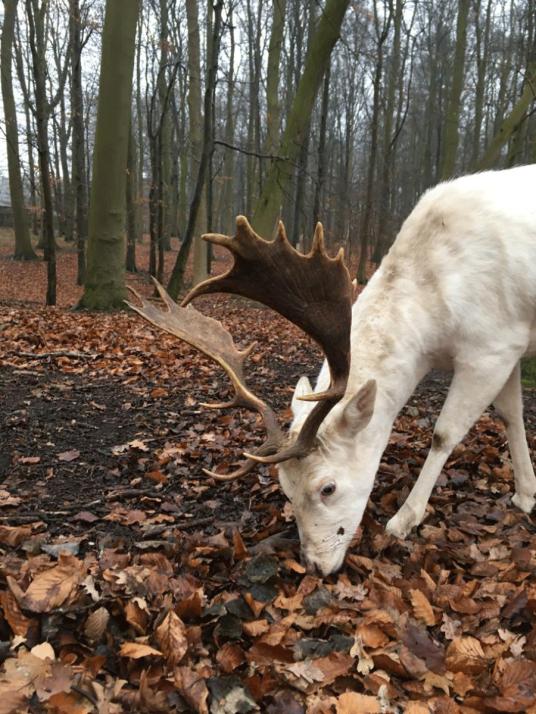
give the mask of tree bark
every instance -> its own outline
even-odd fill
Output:
[[[271,237],[281,212],[281,205],[292,181],[294,163],[299,153],[318,91],[333,48],[339,37],[341,26],[350,0],[327,0],[309,49],[304,68],[291,109],[281,142],[279,153],[282,158],[274,162],[266,178],[262,192],[254,211],[253,222],[256,230],[265,237]]]
[[[202,133],[203,123],[201,105],[201,82],[200,39],[197,0],[186,0],[186,6],[188,33],[188,73],[189,77],[188,100],[189,130],[191,146],[191,176],[195,176],[198,172],[203,151],[203,138]],[[201,240],[201,234],[205,232],[206,218],[206,191],[203,185],[198,214],[195,226],[195,234],[193,248],[193,283],[196,284],[207,277],[207,244]],[[212,0],[208,0],[209,4]]]
[[[15,235],[14,259],[19,260],[29,260],[37,258],[32,246],[28,226],[24,198],[23,184],[21,175],[16,108],[13,90],[12,61],[15,21],[18,0],[4,0],[4,16],[0,49],[1,82],[4,111],[8,166],[9,183]]]
[[[210,157],[214,148],[213,129],[212,125],[213,117],[212,107],[214,99],[221,35],[221,19],[223,0],[217,0],[214,4],[214,16],[211,58],[211,63],[208,68],[204,97],[203,148],[193,196],[190,207],[187,227],[168,285],[168,292],[175,300],[183,286],[184,273],[188,256],[193,239],[201,203],[201,199]]]
[[[376,58],[376,63],[373,82],[373,103],[371,123],[371,144],[368,159],[365,196],[360,227],[360,249],[357,279],[359,284],[366,284],[366,270],[369,257],[370,234],[373,214],[373,206],[374,180],[376,169],[378,142],[379,118],[381,91],[381,82],[383,71],[383,47],[388,35],[392,16],[392,7],[389,8],[388,18],[383,20],[383,26],[380,32],[376,4],[374,10],[377,39]]]
[[[467,25],[470,0],[459,0],[458,5],[456,40],[453,74],[449,101],[445,125],[445,132],[441,173],[441,179],[446,180],[454,174],[456,162],[459,137],[459,121],[461,105],[461,98],[464,79]]]
[[[313,223],[314,225],[321,220],[321,209],[326,171],[326,134],[329,103],[330,75],[331,77],[330,64],[327,65],[325,76],[322,96],[318,151],[318,165],[313,206]]]
[[[495,135],[477,164],[476,169],[480,171],[494,167],[499,156],[502,148],[515,132],[526,118],[527,111],[531,105],[536,99],[536,65],[532,65],[529,69],[528,76],[523,92],[521,96],[510,112],[504,119]]]
[[[72,141],[72,181],[75,198],[75,223],[77,246],[77,285],[83,285],[85,280],[86,261],[85,256],[88,231],[88,196],[84,126],[84,108],[82,84],[82,68],[81,55],[82,51],[81,32],[81,17],[79,0],[70,0],[70,25],[72,52],[71,85]]]
[[[107,0],[102,42],[102,53],[90,205],[87,276],[84,293],[79,304],[82,308],[106,310],[122,307],[125,296],[125,210],[128,146],[131,117],[131,99],[136,29],[140,5],[139,0]]]
[[[47,263],[47,280],[46,305],[56,305],[56,252],[53,215],[53,202],[50,175],[50,161],[48,127],[48,120],[53,107],[57,104],[66,79],[66,73],[58,88],[55,100],[48,102],[46,92],[46,77],[47,71],[45,41],[45,16],[47,8],[46,1],[39,5],[38,0],[26,0],[26,6],[29,28],[29,40],[32,58],[32,69],[34,81],[35,101],[35,116],[37,128],[37,140],[39,167],[41,182],[42,222],[44,242],[44,257]]]
[[[265,153],[273,156],[277,153],[280,130],[280,117],[279,84],[281,52],[283,41],[286,6],[286,0],[272,0],[272,24],[268,52],[266,87],[267,113],[266,120],[266,140]]]

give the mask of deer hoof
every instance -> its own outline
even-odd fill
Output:
[[[404,504],[398,512],[390,519],[386,525],[386,532],[402,540],[405,539],[413,528],[421,522],[412,508]]]
[[[515,493],[512,498],[512,503],[521,510],[526,513],[530,514],[536,503],[536,499],[532,496]]]

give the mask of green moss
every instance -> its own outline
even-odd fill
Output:
[[[529,387],[536,388],[536,358],[527,358],[522,360],[521,367],[522,385]]]

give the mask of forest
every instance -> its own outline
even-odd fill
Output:
[[[363,518],[350,539],[342,568],[323,574],[308,564],[295,500],[286,500],[271,433],[296,418],[294,386],[304,374],[314,381],[325,354],[332,380],[310,413],[326,415],[342,397],[338,331],[329,323],[320,331],[304,314],[309,308],[322,317],[325,302],[346,340],[352,303],[359,304],[420,196],[438,183],[483,172],[536,164],[536,0],[1,0],[0,22],[0,714],[162,712],[303,714],[536,712],[536,520],[510,504],[518,482],[509,421],[491,406],[445,460],[421,525],[400,539],[385,529],[404,503],[437,437],[434,430],[451,378],[435,368],[418,386],[396,417]],[[528,467],[536,438],[536,395],[532,361],[522,367]],[[177,306],[188,295],[199,312]],[[307,438],[307,426],[288,449]]]

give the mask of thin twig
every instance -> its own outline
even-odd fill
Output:
[[[32,359],[45,359],[51,357],[67,357],[77,359],[95,359],[99,356],[93,353],[89,353],[61,350],[42,353],[21,352],[11,352],[12,355]]]
[[[278,155],[268,154],[263,154],[238,147],[227,142],[222,140],[214,140],[214,145],[220,145],[243,154],[261,159],[265,159],[283,161],[289,161],[288,157],[283,157]]]

